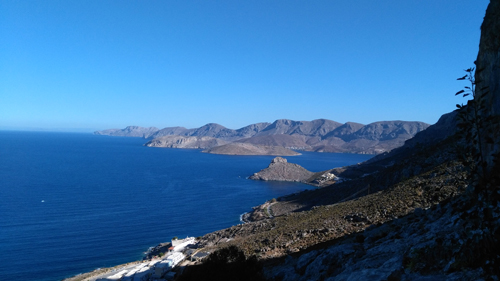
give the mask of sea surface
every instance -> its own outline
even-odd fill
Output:
[[[148,248],[167,241],[174,237],[199,236],[240,223],[240,215],[267,200],[314,187],[302,184],[294,183],[251,181],[247,177],[268,166],[273,156],[233,156],[206,154],[196,150],[142,147],[146,140],[139,138],[99,136],[81,133],[61,133],[0,131],[0,280],[58,280],[102,267],[106,267],[141,259]],[[304,153],[300,156],[287,157],[289,162],[296,163],[313,172],[357,163],[370,159],[369,155],[321,153]]]

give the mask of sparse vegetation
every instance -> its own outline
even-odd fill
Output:
[[[440,237],[436,239],[438,243],[432,247],[427,247],[416,249],[406,258],[406,264],[411,270],[425,272],[443,268],[443,261],[449,261],[448,271],[457,271],[480,268],[489,276],[500,274],[500,255],[500,226],[498,222],[500,218],[499,209],[500,197],[498,190],[500,173],[498,171],[499,155],[494,148],[500,146],[498,117],[492,114],[491,106],[486,103],[490,94],[488,85],[481,83],[477,83],[476,78],[483,69],[474,72],[474,68],[465,69],[466,74],[457,80],[466,80],[470,84],[455,94],[463,97],[472,96],[465,106],[457,104],[459,121],[458,128],[459,141],[461,145],[457,155],[467,169],[468,191],[465,196],[455,202],[454,211],[460,219],[456,223],[461,225],[460,231],[456,233],[456,238],[446,241]],[[479,95],[476,86],[482,84]]]
[[[248,255],[255,254],[264,259],[282,256],[289,253],[297,252],[317,244],[330,241],[347,234],[359,232],[370,226],[386,222],[405,215],[411,212],[416,208],[428,208],[460,193],[466,185],[465,174],[459,162],[447,162],[421,175],[395,185],[383,191],[378,192],[353,200],[332,205],[318,206],[309,211],[291,213],[268,220],[259,221],[236,226],[205,235],[201,241],[201,244],[218,246],[237,245]],[[231,242],[225,242],[230,238]]]
[[[262,275],[262,267],[255,256],[246,257],[242,250],[233,245],[218,250],[209,255],[205,261],[200,265],[189,267],[186,270],[179,279],[179,281],[187,281],[191,280],[202,281],[206,280],[231,281],[237,280],[244,281],[254,281],[265,280]]]

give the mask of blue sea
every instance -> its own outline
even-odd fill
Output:
[[[266,182],[247,180],[248,176],[268,166],[273,156],[233,156],[208,154],[195,150],[142,147],[146,140],[139,138],[113,137],[79,133],[63,133],[0,131],[0,280],[58,280],[102,267],[107,267],[141,259],[148,248],[162,242],[170,241],[171,237],[201,236],[207,233],[239,224],[240,215],[267,200],[314,187],[296,183]],[[297,163],[312,171],[319,171],[369,160],[369,155],[314,153],[305,152],[302,156],[287,157],[289,162]]]

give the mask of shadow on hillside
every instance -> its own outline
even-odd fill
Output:
[[[437,145],[424,147],[419,147],[418,144],[410,148],[402,147],[391,152],[377,156],[361,164],[340,168],[333,169],[333,173],[347,181],[320,188],[306,191],[278,198],[279,203],[272,206],[273,216],[279,216],[291,212],[299,212],[309,210],[315,206],[330,205],[358,198],[384,190],[404,180],[429,171],[439,165],[447,161],[454,159],[455,149],[450,145],[454,142],[454,138],[449,138]]]

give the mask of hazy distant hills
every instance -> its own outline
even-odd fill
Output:
[[[257,147],[261,146],[272,147],[281,147],[291,149],[309,151],[376,154],[391,150],[404,144],[405,141],[411,138],[417,133],[426,129],[430,125],[422,122],[398,121],[386,121],[376,122],[366,125],[350,122],[344,124],[326,119],[319,119],[311,121],[296,121],[285,119],[280,119],[270,123],[260,123],[252,124],[236,130],[230,129],[218,124],[210,123],[199,128],[189,129],[182,127],[169,127],[161,129],[153,127],[146,128],[135,126],[130,126],[123,129],[112,129],[94,132],[99,135],[141,137],[151,139],[146,145],[160,147],[195,148],[201,148],[208,149],[230,143],[244,143],[248,146],[237,145],[225,146],[232,151],[225,151],[221,148],[212,151],[225,154],[246,154],[245,150],[238,153],[237,147]],[[209,137],[210,139],[199,139],[202,137]],[[165,136],[177,136],[168,138]]]
[[[150,127],[148,128],[136,126],[129,126],[123,129],[110,129],[99,131],[95,131],[94,134],[99,135],[121,136],[132,137],[137,137],[150,138],[152,134],[156,133],[159,129],[155,127]]]

